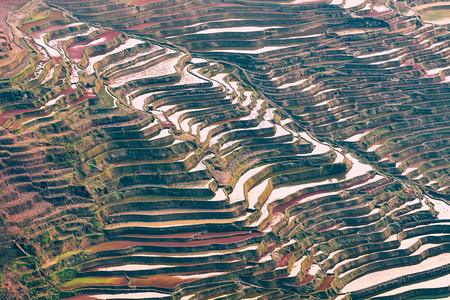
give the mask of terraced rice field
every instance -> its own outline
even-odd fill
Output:
[[[450,21],[450,12],[449,7],[447,2],[443,1],[444,2],[438,1],[434,2],[428,1],[422,1],[415,3],[411,1],[407,1],[408,5],[414,10],[414,12],[421,16],[423,20],[430,23],[436,24],[447,25]]]
[[[373,299],[398,299],[449,294],[450,207],[449,202],[449,35],[446,27],[421,21],[407,5],[372,3],[366,0],[322,1],[126,1],[48,0],[32,13],[39,17],[18,27],[28,50],[19,67],[11,67],[0,80],[1,225],[5,229],[2,235],[4,296],[38,299]]]

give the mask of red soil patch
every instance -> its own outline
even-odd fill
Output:
[[[275,243],[271,243],[268,247],[266,251],[260,256],[257,258],[259,259],[265,256],[269,253],[272,253],[276,246],[276,244]]]
[[[322,190],[324,191],[320,191],[308,193],[301,196],[293,199],[284,204],[277,206],[273,209],[273,213],[284,213],[285,210],[290,207],[301,202],[301,200],[302,200],[308,197],[323,193],[329,192],[331,190]]]
[[[371,128],[367,128],[369,129],[365,129],[359,130],[353,133],[353,135],[358,134],[366,133],[372,131],[373,129]]]
[[[61,95],[64,95],[65,96],[75,92],[78,88],[76,87],[71,87],[67,89],[63,91],[62,91]]]
[[[90,249],[91,252],[95,252],[128,248],[135,246],[147,246],[170,247],[192,247],[208,245],[213,244],[225,244],[234,243],[246,240],[253,237],[262,236],[262,233],[257,232],[249,234],[233,236],[221,238],[213,239],[197,240],[181,242],[166,242],[162,241],[156,242],[149,242],[127,241],[115,241],[103,243],[95,246]]]
[[[406,59],[406,61],[405,59],[401,65],[402,66],[412,65],[413,63],[412,59]]]
[[[287,253],[289,254],[284,255],[279,264],[278,267],[285,267],[287,266],[292,255],[292,253]]]
[[[299,285],[302,285],[312,281],[312,280],[314,277],[315,276],[309,274],[303,278],[302,279],[299,283]]]
[[[141,24],[139,25],[135,25],[128,28],[126,29],[129,30],[139,30],[152,25],[159,24],[159,22],[150,22],[148,23]]]
[[[71,102],[72,105],[75,105],[85,100],[95,98],[98,96],[91,90],[93,89],[87,89],[85,92],[85,94],[83,96],[76,100]]]
[[[67,49],[68,54],[71,59],[75,60],[79,60],[81,59],[83,55],[85,50],[91,46],[104,44],[110,41],[121,34],[117,31],[106,31],[106,32],[98,36],[91,40],[84,41],[75,43],[69,46]]]
[[[328,226],[320,229],[315,232],[320,233],[331,229],[337,225],[335,224]]]
[[[132,286],[141,287],[155,287],[171,289],[182,283],[190,282],[191,281],[195,280],[195,278],[189,279],[181,279],[180,277],[167,275],[152,275],[152,276],[137,278],[131,278],[131,282]]]
[[[389,181],[381,185],[370,188],[362,191],[362,192],[367,193],[378,188],[388,185],[394,181],[390,179],[389,180]]]
[[[4,112],[0,114],[0,126],[3,126],[8,120],[14,116],[19,115],[22,113],[32,111],[37,109],[35,108],[30,108],[26,109],[20,109],[9,111]]]
[[[162,236],[158,235],[131,235],[117,236],[120,238],[134,238],[132,237],[141,238],[154,238],[161,239],[180,238],[192,238],[197,235],[201,233],[197,232],[193,232],[195,233],[189,232],[191,233],[186,233],[170,234]]]
[[[56,11],[51,11],[48,17],[44,18],[44,19],[29,23],[23,25],[20,29],[23,32],[31,28],[35,27],[40,26],[45,23],[52,21],[58,20],[62,20],[64,18],[62,12]]]
[[[122,249],[131,247],[139,245],[144,245],[148,244],[144,242],[144,243],[133,241],[113,241],[111,242],[107,242],[100,244],[97,245],[91,248],[90,249],[89,251],[94,253],[96,252],[112,250]]]
[[[331,287],[330,283],[334,280],[334,276],[327,276],[323,281],[319,287],[317,291],[323,291]]]
[[[13,123],[10,127],[7,128],[10,130],[14,130],[19,128],[23,123],[21,122],[17,122]],[[32,117],[30,117],[30,119],[46,117],[52,114],[50,113],[52,112],[47,112],[49,113],[39,114],[41,115],[36,115]],[[21,121],[23,121],[22,119]]]

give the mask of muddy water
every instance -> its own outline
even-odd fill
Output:
[[[106,31],[106,32],[96,37],[92,40],[83,41],[75,43],[69,46],[67,49],[68,54],[71,59],[76,61],[81,59],[86,49],[91,46],[104,44],[110,41],[121,34],[117,31]]]
[[[257,237],[262,236],[263,233],[255,232],[248,234],[244,235],[240,235],[224,236],[223,237],[211,235],[210,238],[213,238],[208,240],[206,235],[202,236],[205,239],[198,239],[190,241],[178,242],[161,241],[159,242],[147,242],[125,241],[116,241],[108,242],[95,246],[90,249],[91,252],[97,252],[102,251],[122,249],[131,247],[136,246],[147,246],[170,247],[192,247],[208,245],[213,244],[218,244],[222,245],[244,241],[253,237]]]

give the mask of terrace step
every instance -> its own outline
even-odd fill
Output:
[[[127,1],[48,0],[51,5],[64,8],[64,13],[30,14],[39,20],[27,24],[31,44],[46,51],[52,66],[43,59],[36,64],[37,69],[45,65],[44,78],[30,82],[34,74],[16,78],[26,98],[17,92],[17,107],[8,108],[9,132],[0,130],[0,153],[5,224],[27,224],[21,244],[41,263],[46,274],[62,291],[50,290],[38,276],[26,280],[36,294],[56,298],[163,298],[233,299],[244,298],[291,299],[306,296],[325,298],[346,293],[361,281],[373,283],[370,277],[385,268],[391,271],[444,255],[448,249],[447,206],[429,197],[432,191],[446,193],[449,151],[446,143],[448,123],[448,37],[444,27],[424,24],[414,16],[403,16],[410,10],[400,2],[381,7],[365,1],[329,2],[279,1],[227,3],[135,0]],[[16,110],[23,107],[41,107],[44,118]],[[354,290],[362,299],[367,291],[359,285]],[[99,27],[73,21],[72,14]],[[111,28],[132,33],[133,38]],[[377,297],[378,290],[366,294]]]

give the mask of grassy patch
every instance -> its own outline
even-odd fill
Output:
[[[45,11],[41,11],[33,15],[28,16],[22,19],[22,25],[25,25],[34,22],[39,21],[48,17],[49,17],[50,13],[50,10],[43,10]]]
[[[90,286],[115,286],[126,285],[127,281],[124,277],[120,276],[116,277],[87,277],[77,278],[67,282],[61,285],[62,290],[68,290],[85,287]]]
[[[56,257],[55,258],[55,259],[43,265],[43,268],[46,268],[53,265],[62,260],[72,255],[78,254],[82,250],[77,250],[75,251],[68,251]]]
[[[423,20],[425,21],[434,22],[438,22],[443,24],[446,23],[450,23],[450,9],[438,9],[436,10],[432,10],[424,12],[420,12],[420,16],[421,15]]]

